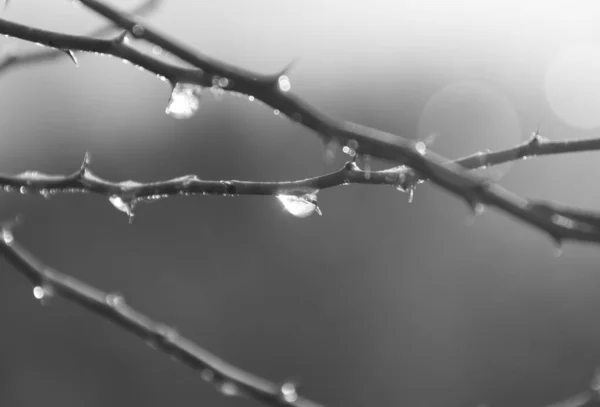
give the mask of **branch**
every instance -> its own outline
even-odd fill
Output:
[[[176,92],[180,83],[191,83],[249,95],[262,101],[292,119],[315,131],[327,142],[340,141],[354,155],[367,155],[410,167],[417,174],[419,179],[427,179],[463,199],[477,214],[485,204],[493,206],[545,232],[558,244],[567,239],[600,243],[600,231],[595,214],[560,207],[555,204],[530,200],[519,196],[479,176],[469,173],[458,163],[452,162],[428,150],[424,143],[410,141],[390,133],[348,122],[343,122],[330,118],[291,93],[289,79],[282,73],[274,75],[262,75],[227,64],[191,50],[140,22],[135,17],[123,14],[99,0],[81,0],[81,3],[130,33],[133,37],[151,42],[199,69],[187,69],[165,63],[139,52],[127,45],[125,34],[111,40],[100,40],[62,34],[34,29],[0,19],[0,33],[62,49],[97,52],[121,57],[171,81]],[[480,159],[469,158],[466,163],[471,164]]]
[[[0,72],[15,67],[22,67],[26,65],[36,65],[40,63],[53,61],[62,58],[67,54],[76,64],[77,62],[72,55],[62,50],[46,49],[14,54],[9,52],[4,54],[0,63]],[[154,12],[162,2],[162,0],[146,0],[130,12],[133,14],[144,16]],[[99,37],[107,35],[113,32],[116,27],[112,24],[108,24],[89,33],[87,36],[92,37]]]
[[[317,403],[298,395],[294,385],[287,382],[279,385],[240,369],[224,361],[178,333],[174,328],[155,321],[129,306],[122,295],[115,293],[107,293],[47,266],[37,259],[14,239],[12,231],[13,223],[2,226],[0,233],[0,253],[12,264],[15,269],[29,279],[34,286],[33,293],[36,298],[42,301],[47,301],[54,296],[60,296],[109,320],[141,338],[153,347],[160,350],[187,365],[201,372],[202,379],[211,384],[224,395],[252,398],[269,406],[322,407]]]

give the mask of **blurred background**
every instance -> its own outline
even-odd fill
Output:
[[[492,209],[473,219],[464,203],[431,184],[418,187],[413,204],[391,186],[350,186],[325,190],[318,194],[323,215],[300,219],[288,215],[273,197],[177,197],[138,207],[133,225],[103,197],[92,195],[59,195],[47,200],[39,196],[1,193],[0,217],[26,216],[15,237],[47,264],[107,291],[121,291],[132,306],[171,326],[232,363],[275,381],[298,380],[304,394],[329,406],[544,406],[585,389],[600,361],[600,325],[595,325],[600,303],[599,250],[594,246],[569,244],[558,258],[548,237]],[[597,1],[274,0],[167,1],[148,20],[157,28],[210,55],[259,72],[274,73],[299,57],[290,75],[293,91],[332,116],[385,130],[410,139],[433,140],[430,149],[451,158],[488,149],[508,148],[527,139],[541,122],[541,135],[553,140],[600,136],[600,6]],[[66,174],[77,169],[88,150],[95,173],[110,180],[154,181],[194,173],[203,179],[290,180],[337,170],[345,160],[341,152],[332,164],[323,160],[323,145],[314,134],[255,101],[207,92],[199,112],[190,120],[178,120],[164,114],[170,91],[169,85],[116,59],[78,53],[79,68],[67,59],[0,72],[0,170],[9,174],[29,170]],[[258,405],[252,401],[224,398],[192,371],[105,320],[58,298],[45,308],[34,299],[30,283],[5,262],[0,261],[0,406],[204,405],[209,406]],[[489,175],[517,194],[594,210],[600,207],[598,152],[526,160],[491,170]],[[63,0],[13,0],[1,17],[33,26],[68,33],[85,33],[104,21],[79,5]],[[37,46],[2,38],[1,50],[37,50]],[[132,9],[137,2],[121,0],[118,6]]]

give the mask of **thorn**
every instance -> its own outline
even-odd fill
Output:
[[[290,70],[294,68],[297,63],[299,62],[300,58],[301,57],[297,57],[291,60],[280,72],[277,76],[279,77],[280,76],[286,74],[288,74]]]
[[[128,39],[128,31],[122,31],[114,40],[115,43],[120,44],[126,43]]]
[[[86,151],[84,155],[84,157],[82,163],[80,167],[79,173],[82,175],[88,170],[91,164],[91,153],[90,153]]]
[[[60,50],[67,54],[75,65],[77,68],[78,66],[78,61],[75,56],[73,52],[69,49],[62,49]]]

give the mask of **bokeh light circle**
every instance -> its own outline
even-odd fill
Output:
[[[463,80],[448,84],[430,97],[421,114],[418,130],[419,138],[429,145],[429,149],[449,159],[456,159],[479,152],[496,151],[513,147],[527,139],[527,135],[522,132],[519,116],[513,104],[496,86],[480,80]],[[508,163],[474,171],[495,181],[504,176],[513,164]]]
[[[545,91],[547,100],[554,113],[564,122],[572,127],[586,129],[600,127],[600,46],[591,44],[578,44],[559,51],[552,60],[545,74]]]

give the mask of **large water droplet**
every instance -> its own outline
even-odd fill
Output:
[[[280,391],[283,398],[286,402],[291,403],[295,402],[298,398],[298,394],[297,393],[295,384],[290,382],[286,382],[281,386]]]
[[[129,218],[129,222],[131,223],[133,219],[134,215],[133,209],[134,209],[134,201],[127,201],[123,200],[119,195],[113,195],[109,197],[110,203],[118,210],[127,214]]]
[[[317,203],[317,191],[301,195],[285,194],[280,194],[276,196],[283,206],[284,209],[292,215],[300,218],[304,218],[309,216],[316,212],[317,214],[322,215]]]
[[[173,88],[168,105],[165,112],[172,117],[178,119],[186,119],[192,117],[200,107],[200,99],[202,88],[200,85],[188,83],[177,83]]]

